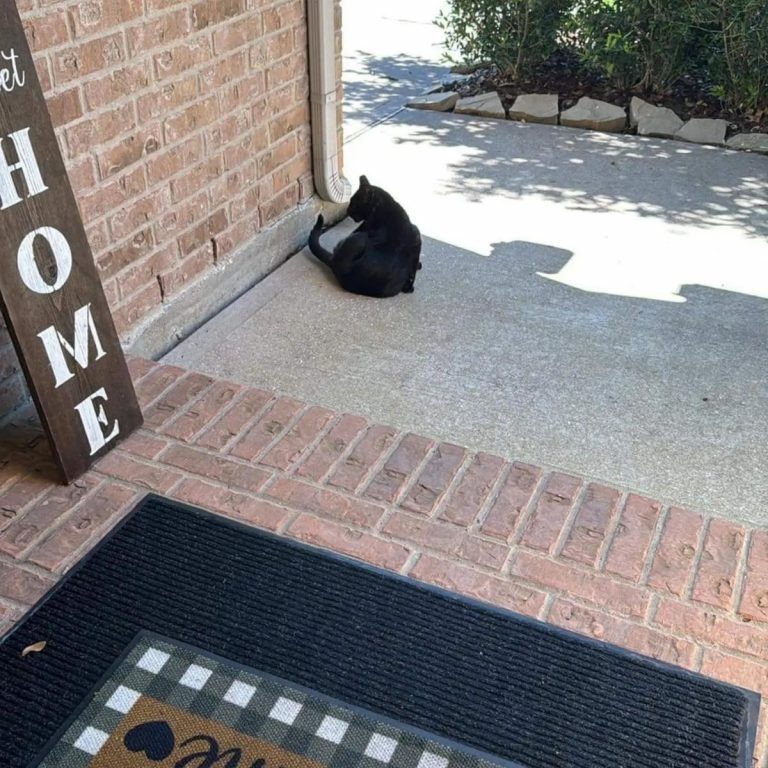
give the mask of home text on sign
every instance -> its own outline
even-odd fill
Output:
[[[55,456],[67,481],[72,481],[142,423],[142,417],[112,318],[93,260],[14,0],[0,0],[0,305]]]

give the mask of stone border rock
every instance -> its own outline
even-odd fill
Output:
[[[518,96],[507,114],[497,92],[493,91],[462,98],[454,91],[440,92],[434,90],[423,97],[409,101],[407,107],[489,117],[541,124],[561,125],[606,132],[627,133],[634,129],[639,136],[668,138],[693,143],[718,146],[733,149],[768,154],[768,133],[750,133],[736,134],[726,141],[727,121],[719,119],[694,118],[684,122],[672,109],[655,106],[637,97],[632,97],[628,116],[626,110],[604,101],[583,97],[573,106],[560,112],[558,94],[527,94]]]

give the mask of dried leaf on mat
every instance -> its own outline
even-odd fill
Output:
[[[47,645],[47,641],[41,641],[25,647],[21,654],[23,658],[32,653],[38,653],[43,651]]]

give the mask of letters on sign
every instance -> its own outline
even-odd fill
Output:
[[[0,0],[0,233],[0,305],[55,456],[68,482],[78,477],[97,458],[138,427],[143,421],[129,374],[78,211],[14,0]]]

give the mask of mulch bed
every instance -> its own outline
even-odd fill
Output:
[[[637,96],[656,106],[672,108],[684,121],[693,118],[711,118],[724,119],[729,123],[728,136],[739,133],[768,132],[768,110],[747,114],[730,109],[710,93],[708,82],[694,74],[683,77],[665,93],[616,89],[600,72],[585,67],[574,53],[563,50],[552,55],[547,62],[539,66],[529,75],[512,82],[494,66],[480,66],[469,74],[444,84],[442,90],[454,90],[464,97],[495,90],[499,93],[504,107],[509,109],[518,95],[536,93],[555,93],[559,94],[561,111],[572,106],[583,96],[605,101],[628,110],[632,97]]]

